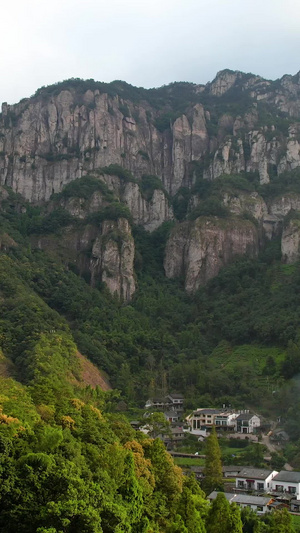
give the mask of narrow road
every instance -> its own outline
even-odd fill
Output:
[[[262,435],[262,439],[261,443],[265,445],[268,449],[271,452],[273,452],[277,453],[282,450],[281,449],[280,446],[277,445],[277,446],[270,442],[268,435]],[[284,465],[284,469],[288,471],[292,471],[293,469],[293,468],[290,464],[286,463]]]
[[[275,446],[275,445],[271,443],[269,438],[268,435],[262,435],[262,439],[261,443],[267,447],[270,452],[278,452],[279,448]]]

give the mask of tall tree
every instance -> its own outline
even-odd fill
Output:
[[[225,496],[224,493],[220,492],[212,503],[208,513],[206,523],[206,527],[207,533],[231,533],[231,519],[230,505]]]
[[[230,533],[243,533],[243,524],[241,518],[241,513],[239,508],[236,503],[232,503],[230,506]]]
[[[204,478],[203,487],[208,495],[212,490],[219,490],[223,488],[222,464],[221,459],[221,452],[216,432],[215,427],[213,427],[210,435],[206,441],[206,454],[204,474]]]

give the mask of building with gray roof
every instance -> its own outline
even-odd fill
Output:
[[[249,494],[244,494],[224,493],[227,500],[231,503],[235,503],[241,507],[249,507],[253,510],[258,514],[264,514],[269,510],[268,506],[272,504],[274,500],[270,496],[266,497],[247,495]],[[216,498],[219,493],[217,491],[213,491],[208,497],[209,500],[212,501]]]

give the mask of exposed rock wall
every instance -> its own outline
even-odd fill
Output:
[[[215,217],[206,218],[201,217],[192,222],[185,222],[175,227],[167,244],[164,265],[167,278],[185,277],[185,289],[190,293],[194,292],[211,278],[217,275],[221,268],[238,256],[246,254],[253,257],[258,253],[258,232],[256,226],[249,221],[236,219],[219,219]]]
[[[281,244],[282,257],[284,262],[288,263],[293,263],[299,260],[300,256],[300,220],[298,219],[294,220],[292,219],[287,226],[283,230]]]
[[[104,174],[98,179],[107,185],[109,190],[114,193],[115,199],[126,205],[130,210],[134,224],[141,225],[148,231],[152,231],[158,228],[164,222],[174,219],[173,211],[168,198],[163,190],[159,189],[154,190],[151,198],[147,200],[143,197],[138,183],[131,182],[123,183],[121,179],[117,176],[108,175]],[[49,209],[51,210],[58,205],[68,211],[71,215],[81,219],[85,218],[89,215],[97,212],[107,206],[111,202],[108,202],[105,195],[99,191],[95,191],[89,199],[74,197],[63,198],[51,200]]]
[[[102,232],[96,239],[93,245],[90,266],[93,286],[99,278],[106,284],[110,292],[117,295],[124,301],[129,301],[135,291],[135,285],[133,265],[134,261],[134,241],[132,237],[129,224],[126,219],[118,219],[118,221],[106,221],[103,223]]]
[[[146,101],[135,102],[89,89],[83,94],[72,87],[51,93],[43,93],[12,106],[3,103],[0,121],[0,184],[7,184],[31,202],[41,202],[49,199],[53,192],[60,192],[65,185],[76,178],[113,163],[121,165],[131,170],[137,179],[143,174],[154,174],[159,177],[169,194],[174,195],[181,186],[191,187],[194,179],[189,164],[194,161],[202,165],[205,178],[214,179],[222,174],[259,171],[261,183],[267,183],[270,178],[270,165],[278,174],[300,166],[299,126],[300,108],[300,76],[285,76],[278,82],[270,82],[259,77],[231,71],[221,71],[213,82],[205,86],[191,86],[192,100],[186,102],[186,111],[176,118],[179,110],[174,111],[175,117],[163,131],[157,128],[156,119],[172,111],[172,105],[168,101],[168,94],[172,94],[172,88],[166,89],[166,108],[159,109]],[[213,115],[216,111],[216,99],[221,100],[234,90],[234,103],[247,96],[249,102],[248,109],[236,113],[226,111],[227,100],[224,100],[224,114],[219,116],[217,124]],[[288,135],[285,128],[278,130],[278,111],[295,120],[290,126]],[[263,126],[260,108],[261,102],[268,104],[274,115],[274,125],[271,115]]]
[[[134,223],[153,231],[165,221],[174,219],[170,200],[182,187],[192,189],[199,177],[213,180],[225,174],[257,173],[261,184],[267,184],[272,177],[300,167],[300,75],[286,76],[274,83],[255,76],[227,70],[220,72],[208,86],[185,85],[189,98],[185,101],[174,86],[164,88],[165,101],[145,96],[131,100],[121,96],[123,89],[108,94],[98,89],[80,91],[73,87],[42,92],[13,106],[3,104],[0,119],[0,185],[7,185],[30,201],[41,204],[73,180],[86,175],[98,176],[119,201],[129,208]],[[165,270],[168,277],[184,276],[187,291],[192,292],[219,272],[220,268],[237,256],[243,254],[256,255],[263,236],[269,239],[280,234],[284,217],[292,210],[300,210],[300,196],[287,194],[266,203],[256,192],[228,191],[220,199],[232,215],[230,219],[200,218],[193,222],[184,222],[176,226],[167,244]],[[75,262],[81,272],[90,273],[93,284],[99,281],[105,282],[111,292],[128,302],[135,289],[133,266],[134,245],[128,220],[121,218],[117,221],[106,220],[99,228],[86,225],[82,230],[67,228],[59,241],[54,237],[39,238],[40,247],[56,246],[66,261]],[[75,217],[82,219],[105,208],[110,202],[104,192],[96,191],[88,198],[55,198],[49,208],[59,204]],[[287,261],[299,256],[295,223],[283,233],[282,248]],[[157,176],[163,184],[148,195],[144,194],[139,182],[144,174]],[[124,180],[100,169],[111,164],[116,164],[132,172],[134,179]],[[202,197],[193,196],[189,207],[195,207]],[[245,214],[257,220],[256,224],[242,218]]]
[[[71,226],[64,229],[59,236],[50,235],[32,238],[33,245],[54,253],[69,265],[76,265],[81,275],[89,275],[93,286],[99,281],[105,283],[110,292],[118,296],[124,301],[129,301],[134,293],[136,288],[134,270],[134,263],[135,247],[129,223],[126,219],[121,218],[116,221],[106,220],[98,228],[94,225],[86,225],[81,229],[77,229]]]

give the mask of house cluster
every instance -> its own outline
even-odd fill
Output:
[[[215,426],[220,429],[233,432],[245,434],[251,434],[255,433],[262,423],[260,417],[253,413],[250,413],[249,410],[238,411],[227,409],[203,408],[199,408],[186,418],[190,431],[193,434],[205,437],[208,430]]]
[[[150,409],[158,410],[163,412],[166,419],[168,421],[172,424],[178,423],[179,420],[183,413],[184,397],[180,394],[170,394],[163,398],[155,398],[147,400],[145,407],[147,410]]]
[[[237,503],[240,507],[249,507],[254,510],[257,514],[263,514],[277,508],[285,508],[294,512],[299,512],[300,508],[300,472],[281,471],[281,472],[263,469],[247,467],[234,467],[239,470],[236,474],[234,492],[227,492],[225,495],[228,501]],[[207,497],[210,501],[214,500],[218,493],[214,491]]]

